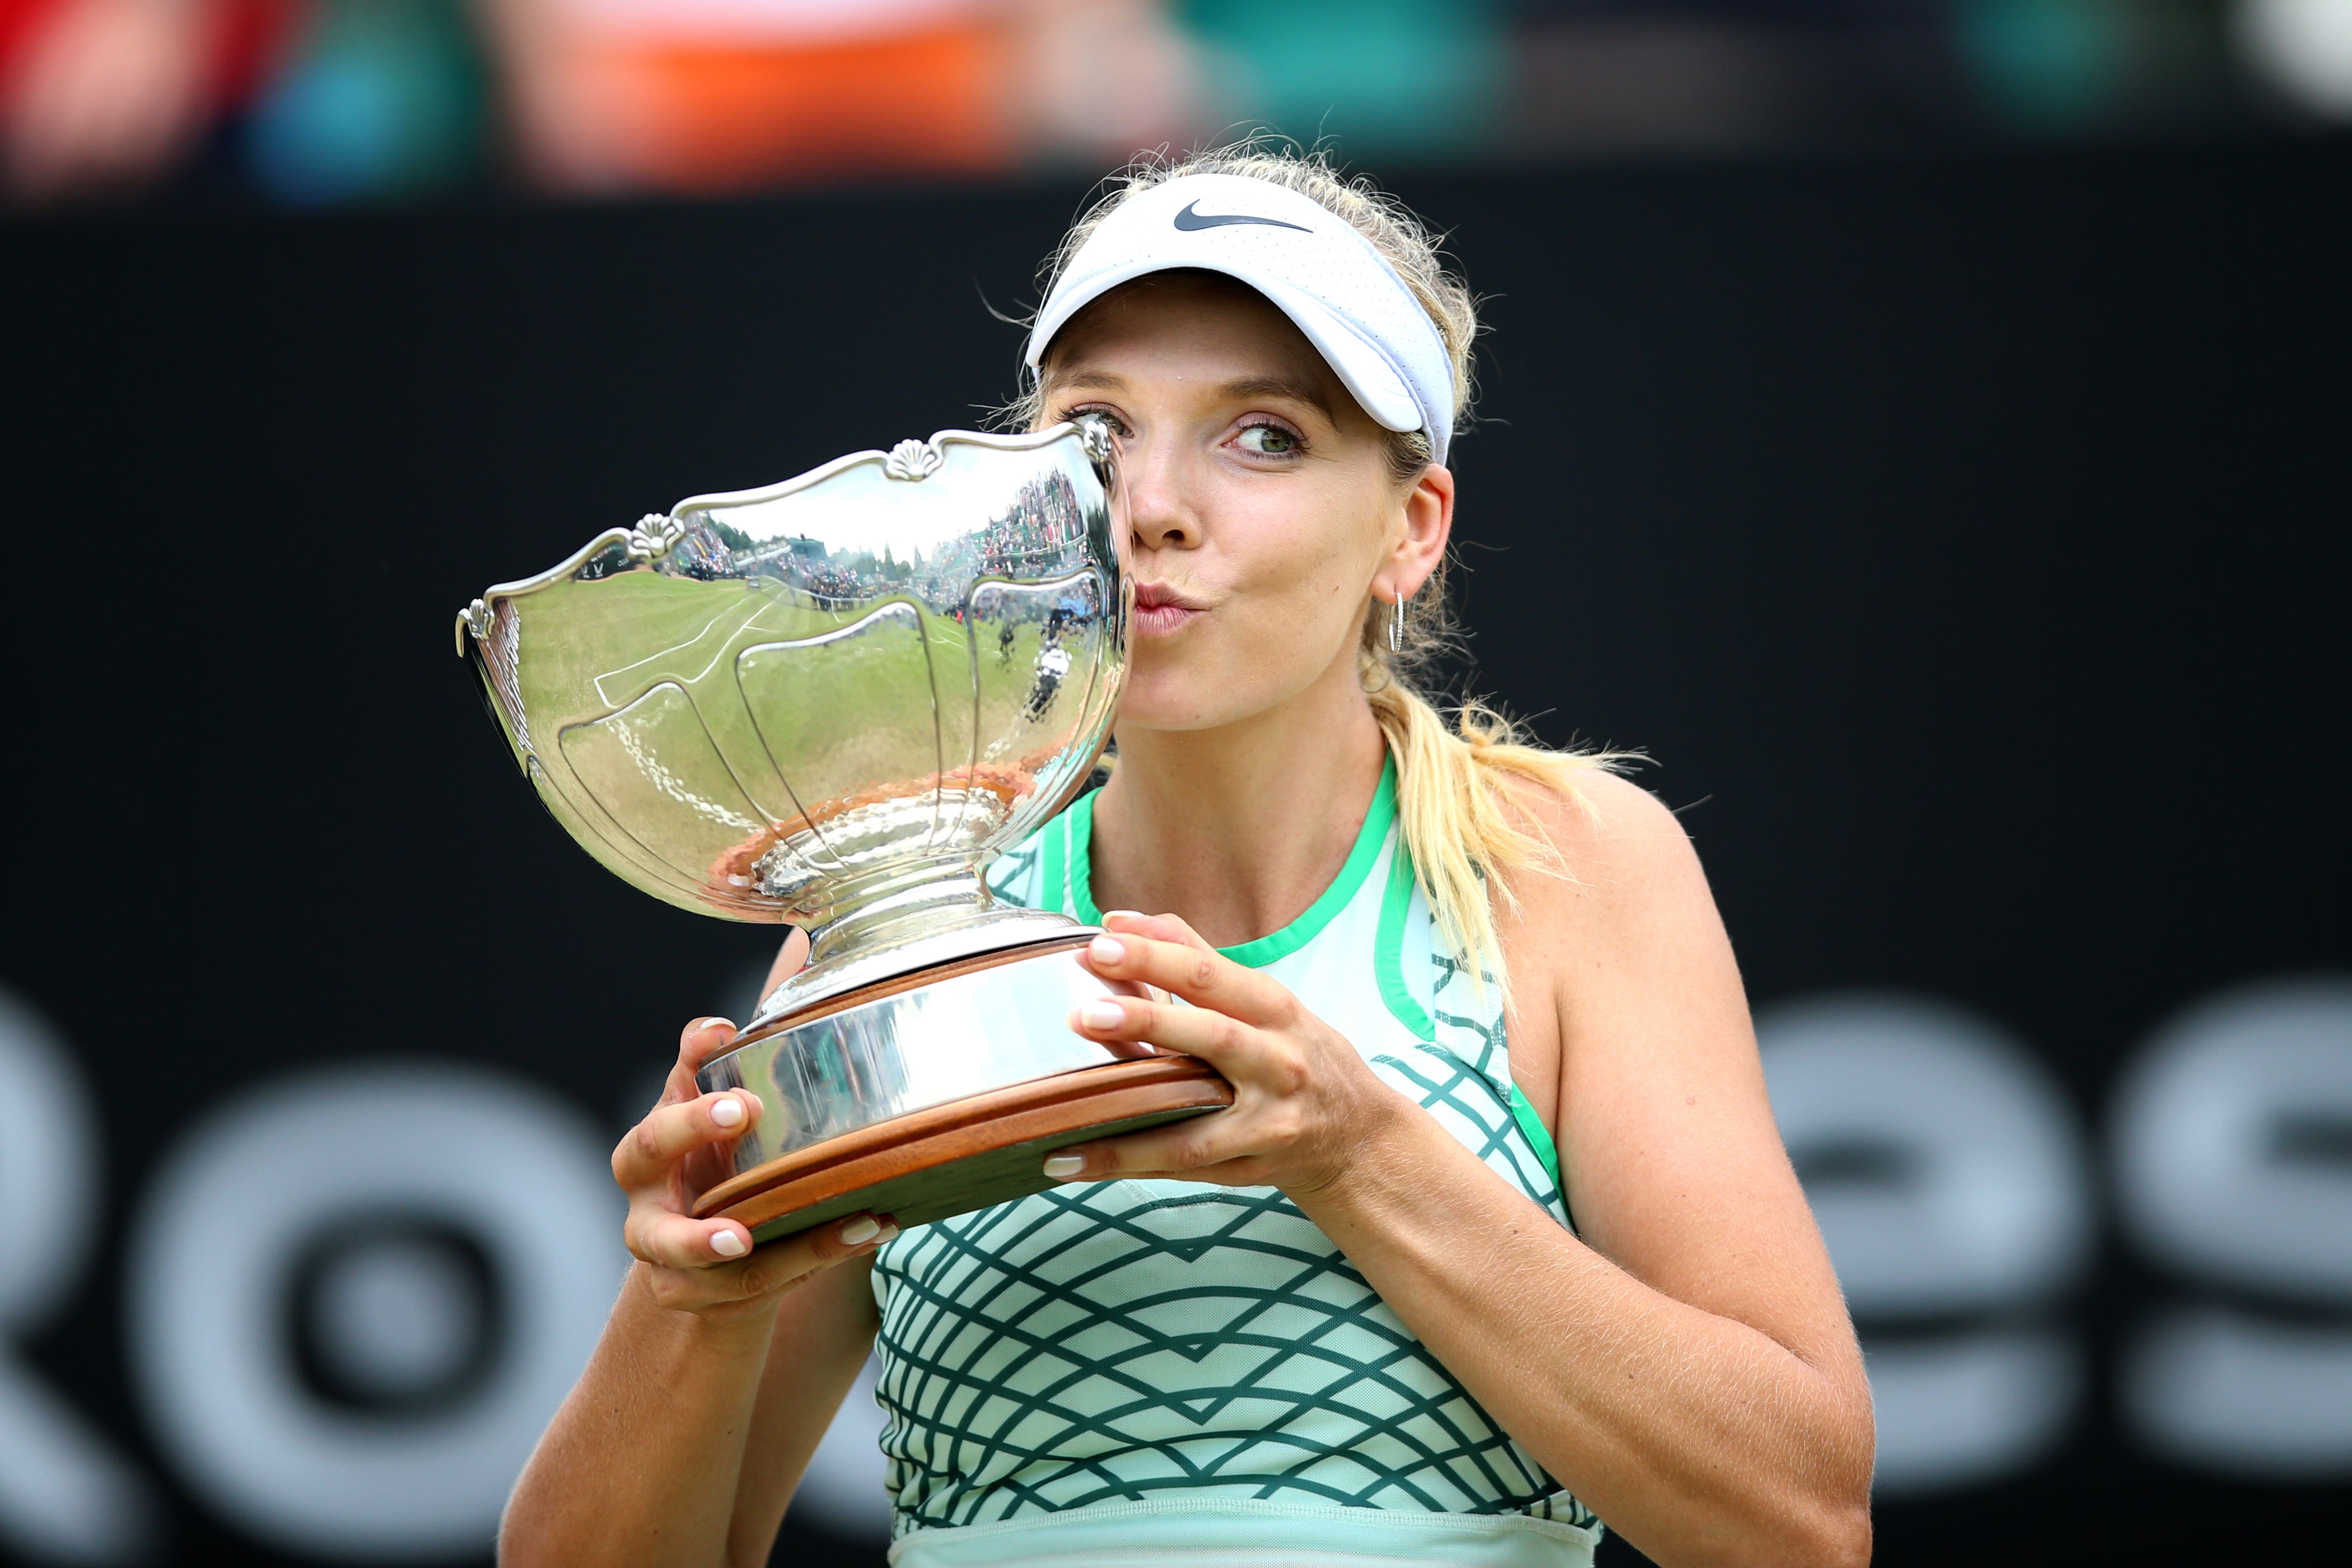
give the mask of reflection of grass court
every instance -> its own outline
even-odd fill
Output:
[[[520,670],[523,696],[530,710],[589,715],[627,706],[665,679],[676,680],[688,691],[721,749],[732,756],[739,744],[759,746],[732,674],[738,655],[763,643],[803,640],[845,630],[872,613],[872,605],[855,611],[819,609],[809,595],[777,586],[748,591],[738,582],[708,583],[638,570],[592,582],[552,585],[528,600],[535,622],[561,598],[561,636],[525,643]],[[888,696],[903,692],[915,664],[910,644],[896,650],[905,662],[868,658],[829,676],[822,693],[810,692],[796,705],[805,710],[799,732],[805,741],[840,740],[873,722]],[[953,702],[971,666],[967,628],[950,617],[925,613],[922,617],[942,701]],[[980,626],[979,673],[985,688],[1008,674],[1027,678],[1041,646],[1042,627],[1018,622],[1007,659],[998,622]],[[634,663],[614,666],[611,649],[656,649]],[[997,716],[1008,721],[1019,710],[1016,699]],[[1003,733],[983,713],[982,733]]]
[[[779,584],[712,583],[636,570],[593,581],[557,583],[523,599],[517,669],[526,709],[558,731],[533,737],[542,752],[551,742],[601,805],[661,861],[698,880],[719,855],[752,833],[894,780],[918,780],[972,763],[1008,763],[1039,750],[1076,717],[1091,631],[1066,634],[1075,675],[1043,714],[1024,712],[1035,686],[1044,614],[1014,617],[1008,648],[1002,621],[982,619],[972,630],[900,598],[851,611],[820,607],[809,595]],[[1034,611],[1057,601],[1061,589],[1001,585],[992,590]],[[618,664],[614,650],[652,650]]]

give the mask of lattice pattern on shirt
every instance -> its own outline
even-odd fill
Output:
[[[1434,975],[1431,1016],[1436,1037],[1456,1077],[1428,1087],[1426,1094],[1450,1098],[1464,1079],[1472,1079],[1501,1106],[1503,1125],[1494,1125],[1491,1116],[1475,1114],[1469,1120],[1483,1130],[1483,1139],[1465,1136],[1466,1127],[1452,1130],[1491,1167],[1500,1171],[1564,1224],[1570,1224],[1564,1194],[1517,1127],[1508,1107],[1512,1085],[1496,977],[1481,972],[1484,990],[1472,987],[1466,959],[1437,952],[1433,955]]]
[[[1506,1436],[1302,1213],[1274,1189],[1205,1189],[1187,1184],[1117,1182],[1056,1191],[916,1230],[884,1252],[877,1271],[884,1372],[880,1389],[898,1530],[968,1524],[1175,1493],[1472,1513],[1523,1512],[1585,1526],[1594,1518]],[[1375,1057],[1373,1068],[1557,1215],[1559,1203],[1493,1083],[1441,1044]]]
[[[911,1231],[882,1251],[877,1265],[886,1451],[898,1533],[1179,1495],[1474,1513],[1520,1512],[1584,1527],[1598,1521],[1502,1432],[1313,1224],[1278,1191],[1116,1181],[1062,1189]],[[1370,1053],[1372,1069],[1423,1107],[1489,1166],[1565,1223],[1562,1197],[1512,1116],[1507,1045],[1493,984],[1475,988],[1457,958],[1434,961],[1433,1039]],[[1039,837],[991,866],[987,879],[1012,902],[1058,905],[1062,889],[1038,889]]]

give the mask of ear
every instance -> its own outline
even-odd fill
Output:
[[[1449,469],[1433,463],[1424,468],[1401,498],[1403,529],[1373,583],[1379,596],[1387,601],[1409,598],[1439,566],[1450,539],[1454,502],[1454,482]]]

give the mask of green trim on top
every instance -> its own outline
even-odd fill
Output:
[[[1101,926],[1103,915],[1093,900],[1091,891],[1090,852],[1092,811],[1098,792],[1089,792],[1064,814],[1065,834],[1066,837],[1066,888],[1072,914],[1084,925]]]
[[[1395,818],[1396,778],[1392,757],[1384,762],[1383,771],[1355,844],[1336,879],[1305,912],[1281,930],[1251,942],[1217,949],[1223,955],[1248,967],[1263,967],[1299,950],[1318,934],[1346,906],[1366,879]],[[1082,923],[1100,925],[1102,917],[1091,893],[1090,843],[1093,795],[1087,795],[1064,814],[1069,825],[1068,880],[1073,912]]]
[[[1401,832],[1394,844],[1377,929],[1375,968],[1380,994],[1393,1016],[1420,1040],[1433,1043],[1436,1037],[1433,1020],[1412,994],[1402,973],[1402,948],[1404,928],[1415,886],[1415,867]]]
[[[1225,956],[1248,967],[1263,967],[1297,951],[1318,935],[1347,905],[1366,880],[1395,819],[1396,778],[1393,758],[1389,756],[1353,848],[1336,879],[1305,912],[1283,929],[1257,940],[1218,950]]]
[[[1559,1157],[1555,1142],[1534,1108],[1515,1082],[1510,1089],[1510,1110],[1521,1131],[1535,1152],[1556,1190],[1562,1191],[1565,1205]]]
[[[1036,900],[1038,908],[1057,912],[1067,907],[1064,896],[1066,891],[1065,882],[1066,820],[1079,806],[1075,805],[1059,818],[1047,824],[1041,835],[1042,843]]]

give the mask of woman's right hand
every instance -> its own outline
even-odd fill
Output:
[[[739,1089],[700,1095],[694,1076],[703,1062],[732,1043],[736,1026],[723,1018],[702,1018],[688,1026],[659,1103],[615,1146],[611,1163],[615,1179],[630,1198],[624,1238],[631,1253],[647,1266],[652,1296],[662,1306],[715,1319],[767,1308],[784,1291],[834,1265],[869,1255],[899,1233],[888,1215],[857,1214],[755,1248],[748,1227],[730,1219],[696,1220],[688,1213],[694,1195],[727,1176],[729,1144],[756,1125],[761,1108],[757,1097]]]

